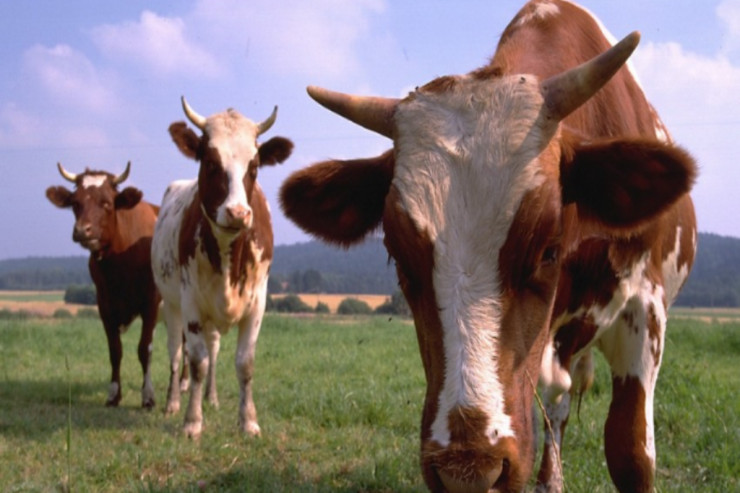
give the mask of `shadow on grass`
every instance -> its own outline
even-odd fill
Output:
[[[361,493],[366,492],[387,493],[420,493],[426,491],[419,477],[419,484],[415,486],[397,484],[392,480],[371,477],[364,468],[345,469],[335,474],[312,478],[303,477],[296,466],[288,466],[281,469],[254,464],[249,464],[239,469],[216,475],[212,477],[187,483],[173,484],[157,487],[150,487],[145,490],[154,493],[185,492],[217,492],[221,493],[240,492],[264,492],[279,493],[283,492],[300,493]]]
[[[25,381],[3,380],[0,386],[0,433],[7,436],[23,437],[30,439],[42,439],[54,432],[68,428],[70,384],[60,378],[42,381]],[[124,396],[124,400],[119,407],[105,407],[107,384],[99,382],[76,382],[71,385],[72,406],[71,415],[73,429],[128,429],[142,424],[147,418],[147,414],[158,410],[148,411],[135,404],[140,402],[139,394],[132,396],[128,391]]]

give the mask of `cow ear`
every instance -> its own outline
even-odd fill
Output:
[[[54,186],[47,188],[46,195],[50,202],[56,206],[62,208],[66,208],[71,206],[73,204],[71,202],[72,192],[66,188],[61,186]]]
[[[130,209],[136,206],[141,200],[143,195],[142,191],[133,187],[127,187],[116,195],[114,202],[115,209]]]
[[[284,162],[291,154],[294,147],[292,141],[283,137],[274,137],[260,145],[259,149],[260,165],[272,165]]]
[[[180,121],[171,124],[168,129],[172,139],[180,151],[187,157],[192,159],[196,159],[198,147],[200,143],[200,139],[192,129],[188,128],[185,122]]]
[[[563,193],[563,203],[577,203],[579,220],[594,221],[614,231],[629,231],[652,219],[664,211],[691,189],[697,173],[695,161],[686,151],[678,147],[655,140],[615,140],[590,144],[578,144],[569,149],[564,149],[561,170],[561,181]]]
[[[306,232],[317,236],[325,241],[347,247],[363,239],[366,235],[379,226],[382,219],[385,198],[388,192],[393,175],[394,158],[391,150],[380,156],[373,158],[346,161],[332,160],[318,163],[292,174],[282,185],[280,191],[280,203],[285,214]]]

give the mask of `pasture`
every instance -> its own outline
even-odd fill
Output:
[[[123,400],[119,409],[105,409],[109,371],[104,333],[98,320],[33,318],[0,320],[0,483],[5,491],[112,491],[387,492],[425,492],[418,465],[418,431],[425,384],[413,326],[407,321],[379,316],[356,318],[266,316],[256,354],[255,399],[263,437],[249,440],[236,433],[237,386],[233,368],[235,338],[233,332],[223,338],[218,377],[221,407],[217,410],[205,405],[205,431],[200,441],[191,441],[181,435],[182,413],[168,419],[162,413],[168,375],[165,331],[161,323],[156,330],[153,372],[158,407],[150,413],[140,408],[140,369],[135,355],[139,321],[124,335]],[[677,317],[669,323],[666,351],[656,394],[655,418],[658,455],[657,491],[738,491],[740,470],[740,318],[724,323]],[[611,391],[608,370],[599,355],[595,388],[583,398],[579,416],[572,415],[566,434],[563,461],[566,491],[613,492],[602,450],[602,428]]]

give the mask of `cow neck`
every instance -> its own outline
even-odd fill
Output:
[[[200,206],[202,214],[209,226],[209,230],[201,229],[201,233],[205,246],[206,254],[214,270],[219,272],[226,273],[235,281],[238,277],[238,268],[241,251],[241,246],[247,238],[247,229],[241,229],[238,230],[221,226],[211,219],[201,203]]]

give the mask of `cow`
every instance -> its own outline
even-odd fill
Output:
[[[143,193],[137,188],[127,187],[119,191],[117,187],[129,177],[130,161],[121,175],[114,175],[108,172],[86,169],[83,173],[75,174],[68,171],[58,162],[57,167],[62,177],[74,185],[74,192],[62,186],[51,186],[46,191],[46,196],[56,207],[73,209],[75,217],[72,239],[90,252],[88,268],[96,289],[97,305],[106,335],[112,372],[106,406],[118,407],[122,397],[120,370],[123,353],[121,336],[136,317],[141,317],[142,328],[138,346],[138,357],[143,371],[142,407],[150,409],[156,405],[150,370],[153,334],[158,318],[158,308],[161,300],[152,275],[150,254],[152,238],[159,207],[142,200]]]
[[[256,139],[272,127],[276,119],[277,106],[268,119],[258,125],[232,109],[205,118],[190,107],[183,96],[181,105],[189,121],[203,133],[200,137],[182,121],[170,125],[169,132],[178,149],[186,156],[200,163],[197,179],[174,181],[165,192],[152,246],[152,264],[156,283],[163,297],[163,314],[168,330],[168,345],[171,375],[165,412],[172,415],[180,410],[180,391],[176,379],[182,352],[182,338],[184,333],[190,368],[190,397],[184,420],[184,432],[188,437],[199,438],[203,425],[202,406],[203,382],[206,378],[206,398],[217,407],[216,366],[221,337],[234,325],[239,326],[235,362],[240,391],[239,428],[249,436],[261,434],[251,390],[256,344],[265,308],[268,276],[273,253],[273,235],[269,206],[257,179],[258,168],[284,162],[292,152],[293,143],[284,137],[274,137],[258,146]]]
[[[652,491],[656,459],[653,424],[653,393],[664,346],[667,310],[693,265],[697,223],[689,193],[696,176],[696,164],[688,152],[675,145],[625,62],[640,41],[636,31],[615,44],[590,13],[568,1],[534,0],[526,4],[505,29],[490,63],[467,74],[438,77],[401,99],[353,96],[310,85],[309,95],[330,110],[393,141],[392,149],[375,158],[323,161],[292,173],[281,186],[280,200],[284,213],[305,231],[332,244],[349,247],[382,225],[386,250],[394,260],[401,288],[412,310],[427,385],[421,421],[421,470],[431,492],[521,491],[534,470],[536,442],[534,394],[539,380],[550,426],[536,488],[556,492],[563,487],[556,457],[569,411],[570,392],[587,380],[591,347],[602,350],[611,368],[613,396],[605,426],[605,452],[611,478],[620,491]]]

